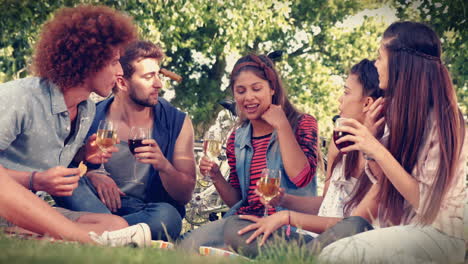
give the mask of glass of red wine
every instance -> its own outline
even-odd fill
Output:
[[[345,141],[338,144],[336,142],[338,139],[342,137],[351,134],[347,132],[338,131],[334,130],[333,133],[333,139],[335,144],[340,151],[341,151],[341,149],[351,145],[355,143],[350,141]],[[342,122],[346,120],[348,118],[343,118],[339,116],[335,116],[333,119],[335,124],[335,128],[339,127],[343,125]]]
[[[128,142],[129,148],[132,154],[134,155],[136,154],[135,149],[139,147],[148,146],[148,144],[143,144],[143,140],[152,138],[151,137],[151,129],[146,127],[131,127]],[[128,181],[130,182],[140,184],[145,184],[140,180],[138,179],[137,174],[137,159],[135,156],[135,159],[133,171],[133,176],[131,180]]]

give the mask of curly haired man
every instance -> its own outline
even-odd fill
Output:
[[[68,167],[72,160],[83,159],[92,163],[100,163],[102,157],[105,161],[112,154],[104,154],[97,149],[94,135],[84,144],[85,138],[95,115],[95,104],[88,98],[92,91],[101,96],[108,96],[116,82],[117,77],[123,74],[119,60],[121,50],[137,38],[137,30],[131,18],[111,8],[103,6],[82,5],[72,8],[62,8],[55,13],[52,19],[44,25],[36,46],[33,62],[33,71],[35,76],[0,84],[0,163],[5,169],[0,177],[10,177],[24,187],[33,191],[44,191],[56,196],[69,196],[78,185],[79,169]],[[119,244],[113,237],[137,235],[148,241],[149,228],[145,225],[130,228],[124,219],[116,216],[83,212],[75,212],[57,208],[60,213],[76,223],[76,228],[105,235],[104,244]],[[5,226],[20,225],[24,221],[20,206],[26,204],[25,199],[31,196],[12,197],[10,206],[16,210],[3,210],[0,214],[8,220],[1,221]],[[35,233],[60,234],[57,227],[44,223],[48,217],[26,214],[33,226],[45,228],[34,228]],[[115,231],[119,234],[104,231],[125,228],[128,232]],[[37,204],[36,199],[29,199],[32,205]],[[102,237],[95,236],[96,240],[103,241]],[[139,241],[126,240],[142,245]],[[47,209],[43,214],[51,214]]]

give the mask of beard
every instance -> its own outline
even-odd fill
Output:
[[[138,97],[134,91],[134,89],[131,89],[131,91],[129,94],[130,99],[136,104],[142,106],[147,107],[151,107],[155,106],[158,102],[157,98],[154,100],[150,98],[143,99],[139,98]]]

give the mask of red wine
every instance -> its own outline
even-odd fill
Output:
[[[142,143],[143,139],[129,139],[128,143],[130,151],[131,151],[134,156],[135,154],[135,148],[141,147],[144,146],[148,146],[148,144],[144,144]]]
[[[351,145],[355,143],[350,141],[345,141],[339,144],[336,143],[337,140],[342,137],[348,135],[350,135],[350,133],[346,132],[338,131],[334,131],[333,134],[333,139],[337,148],[341,150],[343,148]]]

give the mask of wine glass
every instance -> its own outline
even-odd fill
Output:
[[[257,183],[257,189],[261,194],[264,199],[267,203],[271,201],[279,192],[281,181],[281,171],[278,169],[268,169],[266,168],[262,170],[260,179]],[[264,216],[268,216],[268,207],[265,205]]]
[[[333,139],[335,144],[340,151],[341,151],[342,148],[352,145],[354,143],[350,141],[346,141],[338,144],[336,142],[338,139],[342,137],[351,134],[347,132],[338,131],[334,130],[333,133]],[[335,119],[335,128],[342,126],[343,121],[347,120],[347,118],[340,117]]]
[[[110,120],[101,120],[99,123],[98,128],[96,142],[97,145],[103,153],[106,153],[108,148],[112,147],[113,145],[117,143],[117,124]],[[110,173],[106,171],[103,162],[103,157],[101,157],[101,164],[100,166],[95,172],[107,175]]]
[[[143,144],[142,141],[146,139],[150,139],[151,137],[151,129],[146,127],[139,127],[133,126],[135,127],[131,127],[128,141],[129,149],[133,155],[135,155],[135,149],[139,147],[148,146],[148,144]],[[134,162],[133,171],[133,175],[132,179],[127,182],[130,182],[140,184],[144,184],[142,181],[137,178],[137,174],[136,170],[137,164],[137,158],[134,156],[135,158]]]
[[[221,154],[222,144],[220,137],[220,135],[212,131],[208,131],[210,132],[205,133],[203,144],[204,155],[211,161],[216,161],[220,155]],[[206,172],[208,173],[204,176],[203,180],[209,182],[211,181],[210,172]]]

